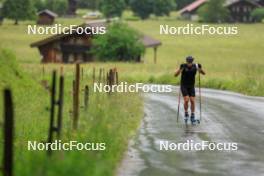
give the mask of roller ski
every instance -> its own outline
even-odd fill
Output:
[[[200,124],[200,120],[196,119],[195,120],[195,116],[193,112],[191,115],[191,124],[193,125]]]
[[[189,116],[188,112],[185,112],[185,116],[184,121],[186,125],[188,124],[188,120]]]

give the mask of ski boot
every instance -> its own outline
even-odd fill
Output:
[[[184,119],[186,125],[188,122],[189,115],[188,112],[185,112],[185,118]]]

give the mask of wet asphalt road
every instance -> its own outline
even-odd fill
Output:
[[[130,145],[127,153],[118,171],[118,176],[167,176],[184,175],[227,176],[264,176],[264,98],[260,97],[251,97],[229,92],[206,89],[202,89],[202,121],[200,125],[194,126],[190,125],[186,126],[183,120],[183,107],[181,102],[179,123],[176,122],[177,112],[177,104],[178,88],[174,87],[172,93],[147,93],[143,95],[145,99],[144,110],[145,108],[145,115],[137,135]],[[185,142],[188,140],[193,140],[195,144],[204,141],[219,143],[237,142],[238,146],[238,151],[209,151],[211,150],[198,151],[168,150],[170,151],[160,150],[160,141],[166,141],[176,143]],[[196,114],[199,119],[199,108],[197,107]]]

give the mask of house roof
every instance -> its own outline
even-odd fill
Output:
[[[190,12],[198,8],[206,2],[208,1],[206,0],[197,0],[192,3],[186,6],[178,12],[181,14],[186,12]]]
[[[198,8],[206,2],[209,0],[197,0],[192,3],[186,6],[178,12],[181,14],[186,12],[190,12]],[[226,0],[225,4],[224,5],[224,6],[228,6],[227,7],[234,4],[239,2],[240,1],[242,0]],[[258,4],[257,0],[244,0],[242,1],[246,1],[256,6],[260,7],[261,5]]]
[[[36,14],[38,15],[42,14],[46,14],[53,17],[56,17],[59,16],[55,13],[47,9],[40,11]]]
[[[232,5],[241,1],[241,0],[226,0],[226,3],[223,5],[227,7]],[[257,6],[258,7],[262,6],[256,2],[258,1],[250,0],[242,0],[245,1],[252,4],[253,5]]]
[[[32,47],[38,47],[49,43],[52,42],[59,40],[71,34],[65,34],[69,31],[65,31],[65,33],[53,35],[42,40],[35,42],[30,45]],[[88,23],[85,23],[81,25],[75,27],[77,28],[81,26],[82,27],[92,27],[101,26],[105,25],[105,23],[99,22],[92,22]]]
[[[49,43],[52,42],[59,40],[71,34],[66,34],[65,33],[61,34],[53,35],[49,37],[39,41],[35,42],[30,45],[32,47],[38,47]],[[144,46],[147,47],[153,47],[161,45],[161,43],[160,41],[153,38],[149,36],[145,35],[144,34],[141,40]],[[90,21],[81,25],[80,25],[75,28],[80,27],[106,27],[107,25],[107,24],[106,20],[93,20],[95,21]]]

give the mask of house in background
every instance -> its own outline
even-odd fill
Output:
[[[225,4],[222,5],[226,7],[229,9],[230,13],[230,22],[252,22],[254,21],[251,17],[250,15],[252,11],[256,8],[261,7],[261,4],[264,4],[263,0],[226,0]],[[198,16],[197,12],[199,8],[200,8],[204,5],[211,0],[197,0],[192,3],[188,5],[179,11],[179,13],[183,19],[191,20],[196,21],[198,20]]]
[[[78,0],[68,0],[68,6],[67,15],[70,16],[75,16],[76,14],[78,2]]]
[[[251,12],[255,9],[259,7],[261,7],[262,6],[255,1],[249,0],[228,0],[225,5],[228,8],[230,12],[230,21],[233,22],[253,22],[254,20],[251,16]]]
[[[75,63],[90,62],[94,60],[93,55],[89,51],[92,46],[93,35],[72,33],[74,34],[60,34],[51,36],[47,38],[31,44],[31,47],[37,47],[42,57],[41,62],[44,63]],[[154,49],[154,63],[157,59],[157,49],[161,44],[161,42],[157,40],[145,35],[141,40],[145,47]],[[105,27],[108,25],[104,19],[99,21],[92,21],[84,24],[79,27]],[[142,61],[140,55],[136,61],[138,62]]]
[[[42,25],[50,25],[54,24],[55,19],[58,15],[55,13],[47,9],[46,9],[44,10],[43,10],[39,12],[38,13],[38,17],[37,24]]]

